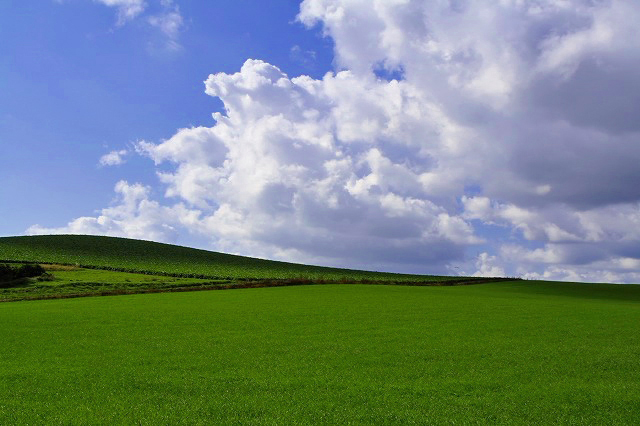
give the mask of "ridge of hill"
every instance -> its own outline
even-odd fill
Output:
[[[411,282],[426,282],[452,280],[458,280],[462,277],[401,274],[325,267],[284,262],[234,255],[156,242],[115,237],[83,235],[43,235],[41,236],[26,236],[0,237],[0,262],[31,262],[76,265],[81,267],[182,277],[241,280],[306,278],[307,279]]]

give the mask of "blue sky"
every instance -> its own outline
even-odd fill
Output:
[[[35,223],[54,226],[108,205],[113,198],[113,185],[121,177],[149,184],[156,182],[153,164],[144,158],[135,158],[118,168],[98,167],[98,159],[108,151],[125,148],[139,139],[155,141],[170,137],[178,127],[213,124],[211,113],[222,109],[219,100],[205,95],[203,81],[212,72],[230,72],[238,69],[247,58],[256,57],[275,63],[291,75],[308,74],[317,77],[332,69],[332,44],[317,31],[310,31],[295,21],[299,6],[297,1],[260,2],[231,0],[211,2],[185,2],[178,5],[185,22],[179,36],[180,47],[176,52],[166,47],[166,36],[143,20],[160,5],[151,3],[144,15],[118,27],[115,9],[89,1],[69,0],[64,2],[47,1],[32,3],[10,1],[0,4],[0,55],[7,60],[0,62],[0,137],[2,152],[0,159],[0,200],[12,200],[0,203],[0,235],[19,235]],[[306,51],[314,52],[313,60],[305,60]],[[301,53],[297,54],[293,46],[299,46]]]
[[[640,85],[636,84],[640,60],[640,6],[632,2],[583,0],[522,2],[395,0],[214,1],[152,0],[46,0],[35,3],[8,0],[0,8],[0,166],[0,235],[63,233],[102,234],[169,242],[240,254],[307,263],[404,272],[516,276],[579,281],[640,282]]]

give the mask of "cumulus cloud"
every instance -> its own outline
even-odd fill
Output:
[[[640,203],[627,203],[602,206],[585,210],[574,209],[565,204],[550,203],[546,206],[528,210],[515,205],[492,202],[488,197],[463,197],[464,212],[463,217],[469,220],[477,219],[484,223],[508,228],[530,242],[542,244],[540,248],[528,249],[511,243],[503,245],[500,250],[503,263],[513,265],[512,269],[519,275],[531,278],[559,278],[577,281],[602,280],[606,281],[613,276],[617,282],[637,282],[640,263],[640,233],[637,228],[640,221]]]
[[[214,73],[205,81],[205,93],[222,99],[225,113],[214,113],[215,126],[181,129],[166,141],[138,143],[137,150],[157,163],[166,198],[156,206],[168,209],[168,224],[174,207],[197,211],[187,228],[211,239],[213,248],[261,256],[352,266],[422,272],[441,272],[457,264],[477,275],[521,275],[531,278],[560,278],[576,280],[638,281],[640,269],[640,167],[640,86],[634,84],[640,63],[640,5],[630,2],[581,0],[521,2],[390,0],[304,0],[297,19],[309,27],[317,25],[334,41],[337,69],[320,79],[287,76],[276,66],[250,58],[237,73]]]
[[[84,234],[116,236],[166,242],[173,242],[177,238],[177,234],[181,228],[193,226],[197,219],[199,214],[197,210],[190,209],[179,203],[170,207],[162,206],[157,202],[149,199],[150,188],[139,184],[130,184],[125,181],[119,181],[114,189],[117,196],[114,206],[102,209],[97,216],[80,217],[71,221],[65,226],[57,228],[49,228],[38,225],[33,225],[26,231],[28,235],[47,234]]]
[[[100,157],[99,161],[99,165],[104,166],[112,166],[124,164],[126,162],[125,157],[129,154],[128,150],[124,149],[125,150],[115,150],[108,153]]]
[[[476,265],[476,272],[471,275],[481,277],[503,277],[506,275],[503,267],[499,265],[500,261],[496,256],[492,256],[485,252],[483,252],[478,255],[475,263]]]
[[[276,67],[258,60],[248,60],[237,74],[212,74],[206,81],[206,92],[223,100],[227,114],[215,113],[216,127],[182,129],[171,138],[159,144],[141,142],[137,148],[158,163],[175,163],[175,171],[161,173],[160,178],[167,186],[166,196],[180,198],[212,214],[203,219],[204,232],[215,235],[219,245],[236,252],[259,249],[258,254],[272,255],[277,252],[295,253],[297,259],[361,265],[406,263],[427,268],[442,267],[443,259],[462,257],[465,245],[479,242],[466,222],[429,199],[429,194],[437,194],[442,188],[428,185],[428,174],[434,168],[422,146],[413,143],[408,135],[415,129],[435,133],[436,118],[429,120],[430,111],[419,111],[422,102],[413,95],[414,90],[405,83],[362,79],[347,71],[336,74],[328,73],[322,81],[304,77],[290,78]],[[394,145],[405,151],[401,160],[388,158],[399,154]],[[405,106],[417,109],[413,115],[402,112]],[[447,150],[438,141],[433,138],[434,148]]]

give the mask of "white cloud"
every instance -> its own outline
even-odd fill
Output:
[[[133,19],[142,13],[147,6],[146,2],[143,0],[93,0],[110,7],[116,8],[118,17],[117,20],[118,25],[121,25]]]
[[[146,22],[152,27],[157,29],[162,36],[162,46],[171,51],[181,50],[181,46],[179,42],[179,37],[184,27],[184,19],[177,4],[172,0],[156,0],[151,2],[156,8],[156,12],[149,13],[149,5],[146,0],[93,0],[93,1],[115,9],[117,16],[116,26],[121,26],[141,16],[146,15]],[[61,4],[65,0],[53,0]]]
[[[114,186],[117,197],[115,205],[101,210],[99,215],[76,218],[63,227],[55,228],[49,228],[38,225],[33,225],[26,231],[28,235],[45,234],[87,234],[117,236],[166,242],[171,242],[175,240],[180,227],[190,227],[197,223],[199,214],[197,210],[189,209],[182,204],[176,204],[171,207],[162,206],[157,202],[149,199],[150,188],[139,184],[130,184],[125,181],[120,181]]]
[[[420,107],[406,83],[358,79],[351,73],[327,74],[323,80],[300,77],[291,79],[275,67],[261,61],[248,60],[237,74],[211,74],[206,83],[206,93],[223,99],[227,115],[216,114],[217,125],[212,128],[182,129],[173,137],[159,144],[141,143],[137,146],[157,163],[170,162],[177,164],[174,172],[160,174],[167,187],[167,196],[181,198],[212,213],[203,220],[204,231],[232,251],[262,250],[256,253],[295,252],[299,260],[317,259],[336,264],[348,253],[354,263],[388,262],[387,249],[395,246],[396,254],[391,264],[424,262],[423,270],[448,256],[460,257],[465,244],[477,242],[472,230],[462,219],[435,205],[427,196],[433,190],[422,183],[421,174],[434,167],[418,163],[411,165],[389,159],[395,145],[407,151],[403,159],[427,157],[419,144],[414,146],[409,134],[415,129],[435,134],[428,113],[404,115],[403,107]],[[434,149],[446,149],[433,137]],[[368,241],[368,247],[361,248],[362,241]]]
[[[100,166],[111,166],[124,164],[126,161],[124,157],[129,154],[128,150],[115,150],[108,153],[100,157],[99,162]]]
[[[166,48],[173,50],[178,50],[182,48],[178,41],[179,37],[184,25],[184,20],[180,12],[179,7],[170,0],[162,0],[161,5],[162,3],[163,8],[162,12],[151,16],[148,19],[149,24],[162,32],[166,39]]]
[[[190,222],[181,226],[211,239],[213,248],[256,255],[348,266],[437,273],[454,264],[472,266],[478,275],[508,274],[547,278],[633,280],[640,271],[640,168],[640,87],[636,83],[640,59],[640,5],[631,2],[578,0],[522,2],[391,0],[304,0],[298,19],[308,26],[321,25],[326,36],[333,38],[339,71],[317,79],[306,76],[290,78],[277,67],[259,60],[247,60],[239,72],[211,74],[205,83],[206,94],[221,98],[226,112],[214,114],[215,126],[183,129],[160,143],[140,142],[136,149],[156,162],[166,198],[154,208],[156,224],[175,223],[174,208],[195,209]],[[470,259],[467,252],[480,243],[482,256]],[[168,34],[178,34],[181,23],[167,23]],[[379,78],[384,72],[402,78]],[[510,237],[497,237],[505,229]]]
[[[306,50],[302,49],[299,45],[295,45],[290,48],[289,55],[290,60],[301,65],[306,68],[310,69],[314,68],[315,63],[316,59],[316,52],[312,50]]]
[[[506,274],[504,268],[498,264],[499,260],[496,256],[492,256],[485,252],[479,254],[476,260],[476,265],[477,271],[472,275],[479,277],[504,277]]]

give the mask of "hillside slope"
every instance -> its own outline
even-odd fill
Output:
[[[395,274],[322,267],[275,261],[233,255],[154,242],[113,237],[80,235],[49,235],[37,236],[0,237],[0,261],[22,261],[48,263],[71,264],[86,267],[158,274],[219,279],[280,279],[303,278],[309,279],[426,282],[461,278],[424,275]]]

